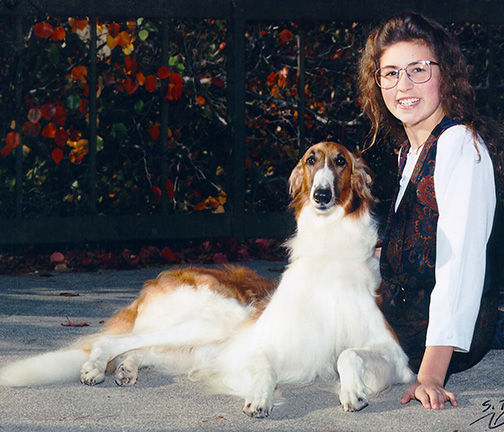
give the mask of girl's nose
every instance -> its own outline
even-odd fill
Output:
[[[405,70],[400,70],[399,73],[397,88],[399,91],[403,91],[411,89],[413,85],[413,83],[409,78]]]

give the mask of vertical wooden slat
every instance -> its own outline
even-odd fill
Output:
[[[232,44],[231,56],[232,70],[228,72],[232,75],[231,83],[233,96],[232,111],[233,138],[232,143],[233,182],[232,197],[232,235],[238,239],[243,239],[245,235],[245,190],[246,186],[245,177],[245,85],[245,15],[244,0],[232,0],[233,9],[233,13],[231,26]]]
[[[15,93],[15,104],[17,112],[22,112],[21,104],[22,98],[22,85],[23,63],[23,37],[22,20],[21,16],[16,16],[16,43],[17,49],[15,79],[16,90]],[[23,151],[22,144],[16,148],[15,155],[15,174],[16,178],[15,187],[15,215],[17,219],[22,218],[23,208]],[[17,131],[20,132],[20,124],[16,126]]]
[[[161,101],[161,129],[160,127],[161,143],[162,169],[162,213],[167,215],[169,206],[169,199],[165,185],[168,178],[168,171],[169,167],[168,158],[168,122],[169,118],[168,103],[162,100]],[[168,18],[162,19],[162,66],[169,66],[169,22]]]
[[[300,156],[304,153],[306,145],[305,112],[305,57],[306,33],[304,25],[300,24],[297,42],[297,51],[298,49],[297,57],[298,75],[297,86],[298,90],[297,94],[298,102],[298,151]]]
[[[97,165],[96,161],[97,145],[97,17],[90,17],[90,36],[89,59],[89,77],[88,81],[89,89],[89,204],[88,202],[90,215],[96,214],[96,199],[97,177]]]
[[[494,26],[490,24],[487,27],[488,51],[487,62],[487,68],[488,72],[487,77],[487,108],[489,117],[493,117],[495,114],[495,100],[496,88],[495,84],[494,61],[494,53],[495,49],[494,44]]]

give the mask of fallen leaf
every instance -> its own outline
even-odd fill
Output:
[[[61,326],[68,327],[83,327],[88,326],[90,325],[85,322],[80,323],[74,322],[72,322],[66,314],[67,321],[69,322],[65,323],[61,323]]]

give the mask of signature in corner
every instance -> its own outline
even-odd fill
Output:
[[[483,421],[488,421],[488,429],[491,430],[504,426],[504,399],[500,399],[497,403],[489,399],[482,403],[483,409],[481,413],[484,414],[479,418],[471,423],[470,425],[473,425],[478,422]]]

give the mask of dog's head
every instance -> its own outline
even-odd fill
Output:
[[[332,142],[321,142],[309,148],[291,173],[289,181],[290,192],[292,199],[291,205],[297,217],[304,206],[310,205],[317,213],[328,214],[337,207],[341,207],[346,215],[351,214],[357,215],[362,211],[369,208],[373,200],[370,189],[371,183],[370,171],[360,157],[356,156],[342,145]]]

